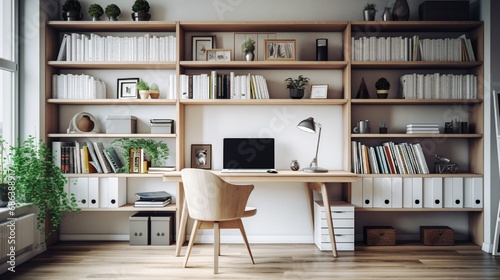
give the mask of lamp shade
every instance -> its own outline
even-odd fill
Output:
[[[316,127],[313,116],[303,120],[297,125],[297,128],[309,133],[315,133],[316,131]]]

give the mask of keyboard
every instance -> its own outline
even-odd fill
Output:
[[[222,168],[221,173],[266,173],[270,170],[275,170],[273,169],[223,169]]]

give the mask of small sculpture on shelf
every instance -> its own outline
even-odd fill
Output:
[[[160,94],[158,85],[156,83],[152,83],[149,88],[150,98],[153,99],[158,99]]]
[[[109,19],[109,21],[118,21],[118,17],[121,13],[121,11],[119,7],[115,4],[111,4],[107,6],[105,10],[106,15]]]
[[[150,6],[147,0],[136,0],[132,8],[133,13],[131,14],[133,21],[149,21],[151,18],[151,14],[149,14]]]
[[[82,14],[80,13],[81,9],[81,6],[78,0],[66,0],[66,1],[63,5],[62,10],[63,8],[64,13],[62,14],[65,21],[74,21],[81,20],[82,18]]]
[[[459,172],[459,168],[458,164],[443,156],[441,156],[437,154],[435,154],[435,158],[439,161],[435,163],[435,172],[438,173],[457,173]]]
[[[92,20],[95,21],[100,21],[101,19],[101,17],[104,13],[103,7],[98,4],[91,4],[88,9],[88,13],[91,18],[92,16]]]
[[[305,87],[308,83],[309,82],[309,78],[302,76],[304,75],[299,75],[297,79],[294,79],[290,77],[286,79],[285,78],[286,88],[289,89],[289,94],[292,99],[301,99],[304,95]]]
[[[255,42],[253,39],[249,38],[247,38],[242,44],[241,46],[242,50],[245,54],[245,60],[248,61],[252,61],[254,60]]]
[[[377,91],[377,95],[379,99],[383,99],[387,98],[388,94],[389,94],[390,84],[388,80],[386,78],[382,77],[375,83],[375,86]]]
[[[356,95],[355,99],[370,99],[370,97],[365,81],[363,77],[361,80],[361,82],[359,88]]]

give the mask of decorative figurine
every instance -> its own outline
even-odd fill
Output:
[[[443,156],[437,155],[439,154],[435,154],[435,158],[440,162],[435,162],[435,172],[440,173],[440,174],[445,172],[452,173],[458,173],[459,169],[459,168],[458,164]]]

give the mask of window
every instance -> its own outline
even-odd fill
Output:
[[[15,0],[4,0],[0,2],[1,11],[0,26],[0,38],[2,38],[0,45],[0,135],[6,140],[12,143],[15,137],[17,119],[16,115],[18,111],[16,106],[17,102],[17,88],[18,64],[16,43],[17,33],[17,5]]]

